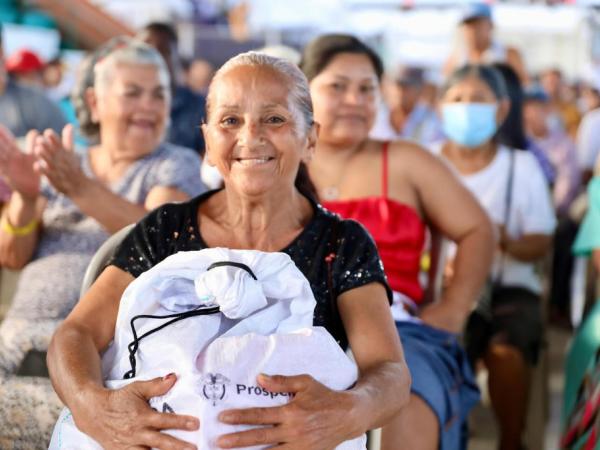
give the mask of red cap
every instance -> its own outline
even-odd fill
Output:
[[[29,50],[23,49],[14,53],[5,60],[6,68],[9,72],[18,73],[22,73],[41,70],[44,66],[44,64],[37,54]]]

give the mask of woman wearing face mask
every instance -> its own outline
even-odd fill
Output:
[[[491,67],[468,64],[451,75],[443,91],[441,107],[444,130],[449,140],[438,150],[459,172],[466,186],[475,194],[498,228],[499,241],[491,274],[492,288],[490,302],[481,302],[469,320],[466,339],[467,351],[473,361],[481,358],[489,370],[489,389],[493,407],[499,422],[501,450],[514,450],[522,448],[522,435],[525,422],[531,367],[535,364],[541,339],[541,312],[540,303],[541,283],[534,266],[548,251],[556,221],[547,184],[538,163],[531,153],[513,149],[497,144],[494,137],[509,108],[505,85],[499,73]]]
[[[418,146],[404,141],[389,143],[370,140],[368,135],[375,116],[377,95],[382,68],[379,58],[369,47],[354,37],[345,35],[326,35],[318,38],[305,48],[301,67],[309,80],[316,121],[320,127],[316,153],[308,168],[324,206],[344,217],[358,220],[370,231],[378,247],[394,296],[392,311],[405,351],[405,356],[413,379],[409,406],[383,430],[382,449],[461,449],[461,425],[470,408],[478,398],[471,371],[454,336],[462,330],[487,274],[491,257],[493,236],[491,227],[484,211],[444,164]],[[438,302],[425,306],[418,276],[427,227],[435,228],[458,245],[455,283],[447,288]]]

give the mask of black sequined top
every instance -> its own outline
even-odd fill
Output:
[[[385,286],[390,303],[392,297],[374,241],[362,225],[352,220],[344,220],[312,201],[314,215],[303,231],[286,247],[280,251],[288,254],[309,281],[317,302],[314,318],[314,326],[324,326],[344,349],[348,346],[347,337],[340,320],[334,300],[344,292],[377,281]],[[171,255],[181,251],[201,250],[208,247],[201,236],[197,218],[200,204],[218,191],[211,191],[184,203],[164,205],[151,212],[135,226],[120,245],[110,263],[137,277]],[[327,255],[335,254],[331,266],[333,297],[329,291]]]

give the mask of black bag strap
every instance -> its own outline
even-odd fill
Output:
[[[131,319],[130,324],[133,336],[133,340],[128,344],[129,360],[131,369],[123,375],[123,379],[130,379],[136,376],[136,368],[137,364],[136,357],[136,353],[139,348],[141,340],[177,322],[188,318],[219,313],[221,308],[218,306],[200,306],[192,310],[166,315],[139,315],[135,316]],[[138,337],[135,322],[139,319],[146,319],[161,320],[172,319],[150,330]],[[257,279],[252,270],[246,265],[241,263],[229,261],[224,261],[211,264],[206,271],[219,267],[228,266],[239,268],[249,273],[252,278]]]
[[[515,162],[515,153],[517,150],[513,149],[509,149],[509,164],[507,186],[505,193],[505,207],[503,224],[506,232],[508,232],[509,222],[511,217],[512,205],[513,201]],[[505,251],[501,251],[501,257],[498,271],[493,281],[495,285],[500,285],[502,281],[506,255]]]
[[[141,340],[161,330],[170,325],[187,318],[218,313],[220,310],[220,306],[213,306],[211,307],[202,307],[189,311],[167,315],[138,315],[133,317],[130,322],[133,336],[133,340],[128,344],[129,358],[131,369],[123,375],[123,379],[129,379],[136,376],[136,353],[139,347]],[[135,321],[139,319],[152,319],[159,320],[172,319],[150,330],[138,337],[135,327]]]
[[[222,261],[220,262],[216,262],[211,264],[206,270],[209,271],[215,268],[227,266],[234,267],[241,269],[245,271],[255,280],[257,280],[256,276],[250,268],[246,265],[242,263],[230,261]]]

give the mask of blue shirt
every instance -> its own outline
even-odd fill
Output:
[[[63,128],[67,123],[58,105],[45,95],[43,91],[38,90],[20,85],[10,79],[6,86],[4,93],[0,94],[0,123],[7,127],[16,137],[21,137],[26,135],[29,130],[35,129],[41,132],[48,128],[52,129],[60,134]]]
[[[205,98],[195,93],[186,87],[182,86],[177,86],[173,94],[171,109],[171,121],[166,140],[171,143],[183,147],[187,147],[201,154],[204,152],[204,139],[200,128],[205,116]]]

